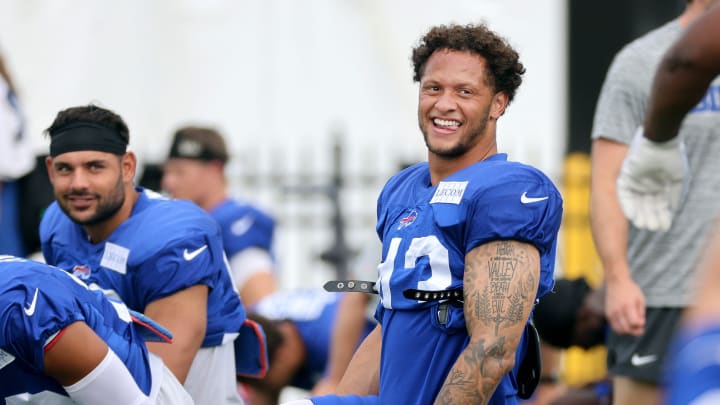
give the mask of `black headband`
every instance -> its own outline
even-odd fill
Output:
[[[53,157],[68,152],[92,150],[121,155],[125,153],[127,148],[127,143],[116,130],[107,127],[93,122],[79,121],[61,127],[50,133],[51,138],[50,147],[50,156]]]

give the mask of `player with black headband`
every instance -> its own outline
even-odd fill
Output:
[[[130,132],[121,117],[109,110],[92,105],[69,108],[60,112],[46,132],[50,138],[50,154],[46,163],[56,200],[47,210],[40,227],[43,255],[48,263],[70,271],[93,287],[101,289],[109,296],[121,299],[129,308],[144,313],[169,329],[174,335],[173,345],[147,344],[150,350],[161,357],[198,404],[241,403],[235,388],[235,360],[233,343],[245,319],[245,311],[231,280],[224,255],[220,231],[215,221],[199,207],[187,201],[169,200],[135,185],[136,158],[133,152],[127,150]]]

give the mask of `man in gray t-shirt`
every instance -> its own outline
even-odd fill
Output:
[[[642,131],[636,134],[618,179],[618,194],[624,212],[633,223],[642,228],[665,227],[672,223],[673,207],[683,194],[679,192],[688,175],[683,168],[683,145],[676,136],[683,119],[705,95],[708,87],[720,73],[720,7],[715,7],[692,24],[664,56],[655,76]],[[693,298],[682,318],[682,326],[677,330],[666,363],[665,405],[708,404],[720,404],[720,365],[715,354],[720,346],[720,301],[717,296],[720,288],[720,232],[716,231],[707,244],[696,277],[696,286],[693,290]]]
[[[591,203],[591,222],[594,239],[604,268],[607,286],[606,313],[612,330],[608,339],[608,366],[614,382],[615,404],[656,404],[661,402],[658,388],[666,349],[682,309],[688,304],[694,271],[709,228],[720,207],[720,143],[712,140],[720,135],[720,79],[714,81],[703,101],[690,112],[680,131],[680,135],[685,143],[692,177],[687,194],[667,232],[653,232],[636,228],[628,223],[618,203],[616,183],[620,168],[636,129],[642,125],[654,74],[662,56],[690,22],[718,0],[692,0],[678,19],[666,24],[625,46],[615,58],[609,70],[598,102],[593,129]]]

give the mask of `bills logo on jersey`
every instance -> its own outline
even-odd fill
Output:
[[[400,230],[411,225],[413,223],[414,223],[417,217],[417,213],[416,210],[411,210],[408,214],[408,215],[402,218],[401,219],[398,227],[397,230]]]
[[[84,265],[75,265],[72,270],[72,274],[82,280],[87,280],[89,279],[92,272],[92,271],[88,266]]]

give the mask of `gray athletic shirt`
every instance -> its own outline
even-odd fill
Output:
[[[688,193],[668,232],[651,232],[637,229],[630,224],[628,250],[629,263],[633,278],[645,292],[647,307],[682,307],[688,303],[694,285],[693,274],[704,248],[708,233],[720,208],[720,78],[716,78],[702,102],[687,116],[680,130],[680,134],[686,145],[691,175]],[[592,139],[603,138],[626,144],[630,143],[637,127],[642,124],[655,72],[662,57],[683,30],[675,19],[628,44],[616,55],[609,69],[603,85],[596,109],[592,134]]]

